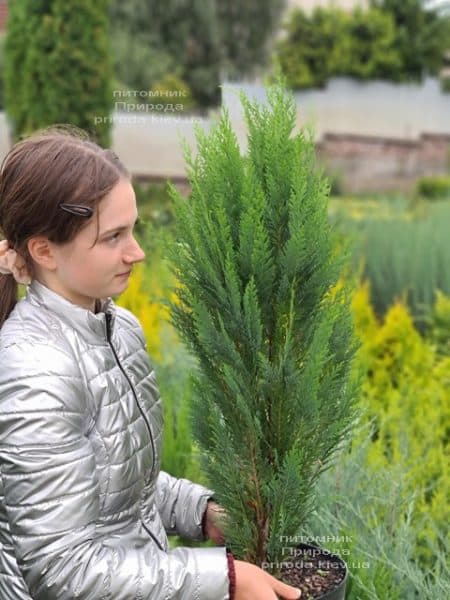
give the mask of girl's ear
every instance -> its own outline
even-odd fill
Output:
[[[35,263],[40,266],[47,269],[54,270],[56,267],[56,263],[53,248],[53,244],[46,238],[42,236],[37,236],[29,240],[27,244],[29,254]]]

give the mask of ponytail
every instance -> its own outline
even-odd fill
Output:
[[[9,274],[0,274],[0,329],[12,311],[18,300],[18,284],[14,278],[14,277]]]

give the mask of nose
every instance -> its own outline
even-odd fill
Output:
[[[133,237],[132,241],[124,259],[128,263],[133,263],[142,262],[145,258],[145,253],[140,246],[136,239]]]

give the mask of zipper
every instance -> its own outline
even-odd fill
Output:
[[[155,454],[155,446],[150,424],[140,403],[132,383],[121,363],[111,340],[111,319],[112,315],[109,313],[105,313],[107,341],[112,351],[118,366],[128,382],[132,392],[137,406],[147,426],[152,448],[152,466],[149,478],[150,482],[154,470],[156,457]],[[141,518],[141,522],[144,528],[160,549],[160,550],[164,551],[164,550],[160,543],[153,533],[149,530]]]

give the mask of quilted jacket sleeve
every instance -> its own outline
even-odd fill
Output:
[[[80,391],[83,387],[72,357],[44,342],[28,342],[3,348],[0,352],[0,472],[8,521],[18,563],[34,600],[97,600],[101,598],[113,600],[147,599],[160,600],[225,600],[228,596],[228,572],[225,548],[179,548],[165,553],[150,542],[146,545],[122,542],[118,536],[100,536],[95,527],[99,512],[99,490],[93,449],[84,431],[86,404]]]
[[[182,478],[178,479],[161,470],[157,482],[156,503],[166,531],[170,534],[177,534],[191,540],[204,540],[201,524],[208,499],[213,497],[213,491]]]

